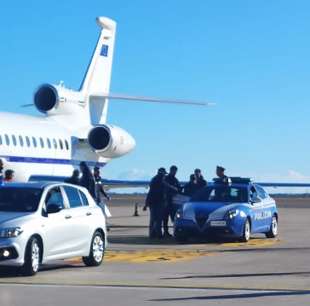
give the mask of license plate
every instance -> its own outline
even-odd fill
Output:
[[[226,221],[220,220],[216,221],[211,221],[210,224],[211,226],[218,227],[226,226]]]

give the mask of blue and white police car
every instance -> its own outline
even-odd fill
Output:
[[[174,235],[177,241],[182,242],[186,242],[189,238],[200,237],[204,237],[225,236],[231,238],[236,238],[244,242],[249,241],[251,234],[258,233],[264,233],[267,238],[273,238],[277,236],[278,232],[278,213],[275,200],[260,186],[256,184],[247,178],[231,178],[230,183],[226,184],[220,182],[215,179],[214,182],[200,190],[187,202],[183,204],[181,208],[176,212],[174,227]]]

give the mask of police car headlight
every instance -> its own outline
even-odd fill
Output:
[[[6,228],[0,229],[0,238],[11,238],[19,236],[23,231],[20,227],[15,227],[11,228]]]
[[[181,219],[183,216],[183,212],[184,211],[180,210],[176,212],[175,218],[177,219]]]
[[[227,216],[226,214],[226,218],[231,219],[235,218],[239,213],[239,211],[237,208],[236,210],[232,210],[228,211]]]

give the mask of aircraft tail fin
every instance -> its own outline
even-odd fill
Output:
[[[92,93],[101,92],[109,93],[110,87],[111,76],[116,28],[116,22],[106,17],[98,17],[96,21],[101,29],[100,35],[94,52],[84,78],[81,85],[80,90],[88,100],[89,105],[90,119],[93,124],[105,123],[108,109],[108,98],[104,98],[98,99],[98,97],[92,99]]]

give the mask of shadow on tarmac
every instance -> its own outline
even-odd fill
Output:
[[[40,266],[40,270],[39,273],[51,271],[55,271],[60,269],[63,270],[67,269],[86,268],[83,264],[68,264],[64,262],[65,263],[53,263],[46,265],[44,265]],[[21,272],[21,268],[11,267],[0,267],[0,279],[5,278],[24,277],[24,276]]]
[[[108,239],[109,243],[114,244],[120,244],[141,245],[178,245],[178,244],[173,237],[169,238],[157,239],[150,239],[150,238],[146,236],[136,235],[112,235],[114,236],[109,236]]]
[[[304,276],[310,276],[310,271],[300,271],[296,272],[284,272],[264,273],[253,273],[245,274],[247,273],[241,274],[230,274],[210,275],[192,275],[180,277],[162,278],[160,279],[165,280],[170,280],[189,279],[210,278],[232,278],[253,277],[260,277],[277,276],[275,277],[282,276],[299,276],[297,275]]]
[[[125,234],[121,235],[109,234],[108,239],[109,243],[114,244],[112,243],[119,244],[144,245],[179,245],[183,244],[185,245],[198,244],[196,245],[209,244],[221,245],[224,243],[240,242],[235,239],[216,237],[190,239],[183,243],[177,242],[174,237],[165,238],[159,239],[151,239],[145,235],[129,235]],[[254,238],[257,240],[264,240],[267,238]]]
[[[270,297],[289,296],[293,296],[310,295],[310,291],[303,291],[295,290],[293,291],[286,291],[258,292],[252,293],[236,294],[220,295],[200,296],[196,296],[180,298],[176,298],[154,299],[148,301],[159,302],[166,302],[181,301],[202,300],[217,300],[238,299],[246,299],[264,297]]]

